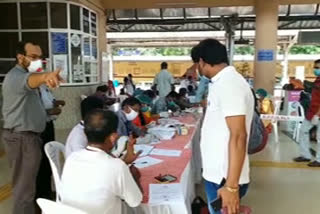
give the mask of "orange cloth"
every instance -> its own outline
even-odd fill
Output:
[[[151,113],[149,112],[144,112],[143,114],[145,122],[146,122],[146,125],[152,122],[153,121],[154,121],[156,120],[151,117]],[[131,122],[137,126],[137,127],[142,128],[144,127],[141,122],[141,120],[139,116],[138,116]]]

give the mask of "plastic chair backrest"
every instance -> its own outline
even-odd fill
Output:
[[[297,107],[297,110],[298,116],[302,116],[301,117],[305,118],[305,112],[303,106],[299,103]]]
[[[52,201],[45,199],[39,198],[38,200],[37,198],[37,203],[40,207],[44,214],[87,214],[87,213],[78,209],[65,205],[61,203]]]
[[[88,97],[86,95],[82,95],[80,96],[81,100],[84,100]]]
[[[279,115],[280,113],[281,101],[277,100],[275,100],[274,102],[273,100],[274,110],[274,115]],[[274,120],[273,119],[272,123],[276,123],[278,121]]]
[[[53,142],[50,142],[45,145],[45,153],[49,160],[53,176],[55,184],[56,191],[57,195],[56,200],[59,201],[60,201],[61,188],[61,184],[60,180],[62,172],[63,165],[62,162],[64,161],[65,157],[65,146],[61,143],[55,141],[51,141]]]

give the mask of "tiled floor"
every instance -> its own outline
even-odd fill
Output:
[[[271,139],[266,149],[262,152],[256,155],[251,156],[252,165],[260,166],[251,168],[251,181],[250,191],[241,203],[251,206],[254,214],[319,214],[320,210],[320,169],[311,169],[304,166],[292,163],[292,158],[298,155],[298,145],[285,135],[280,135],[280,143],[276,143]],[[6,158],[0,156],[0,214],[10,214],[12,204],[12,200],[10,196],[6,199],[1,201],[1,197],[3,197],[3,193],[1,193],[1,189],[5,184],[9,183],[9,178],[10,172]],[[67,131],[57,132],[57,140],[64,142]],[[203,186],[198,186],[198,190],[199,194],[203,195]]]

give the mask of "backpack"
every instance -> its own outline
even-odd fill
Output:
[[[249,154],[254,154],[259,152],[263,150],[265,147],[268,141],[268,133],[260,117],[260,114],[255,111],[254,110],[253,120],[252,120],[250,136],[249,138],[248,151]]]
[[[268,133],[260,117],[260,115],[257,110],[257,100],[255,94],[256,93],[252,90],[255,102],[254,108],[254,112],[251,126],[251,130],[249,138],[248,149],[248,153],[250,154],[254,154],[259,152],[263,150],[265,147],[268,141]]]
[[[192,203],[191,207],[192,209],[192,214],[209,214],[208,206],[206,202],[200,197],[198,197],[200,196],[196,197]]]
[[[300,99],[299,102],[303,108],[304,110],[305,115],[307,115],[307,113],[309,109],[311,102],[311,94],[305,91],[302,91],[300,95]],[[301,115],[301,112],[300,113]]]

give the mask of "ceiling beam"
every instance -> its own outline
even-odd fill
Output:
[[[213,7],[236,6],[248,6],[253,5],[254,1],[255,0],[223,0],[225,1],[217,0],[149,0],[145,1],[139,0],[120,0],[116,1],[112,0],[101,0],[103,4],[106,9],[129,9],[136,8],[140,9],[147,8],[184,8],[207,7]]]
[[[178,25],[192,23],[218,23],[222,22],[220,17],[217,18],[207,18],[187,19],[169,19],[165,20],[159,19],[144,19],[134,20],[136,19],[128,20],[109,20],[108,19],[107,24],[118,24],[122,25],[122,24],[126,25],[135,24],[142,24],[163,25]],[[279,21],[288,21],[286,22],[295,21],[319,21],[319,16],[279,16]],[[240,17],[236,18],[241,22],[255,22],[255,17]],[[226,20],[229,17],[225,17]]]
[[[89,0],[92,1],[101,2],[105,9],[130,9],[135,8],[139,9],[156,8],[185,8],[208,7],[221,7],[242,6],[253,6],[256,0],[222,0],[224,1],[218,0],[145,0],[147,1],[139,0],[120,0],[116,1],[112,0]],[[297,4],[319,4],[320,2],[319,0],[278,0],[280,5]]]

